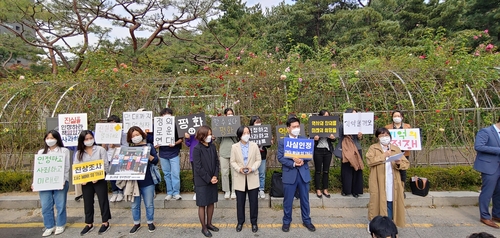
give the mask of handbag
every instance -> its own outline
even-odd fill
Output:
[[[412,192],[412,194],[424,197],[428,195],[429,189],[431,184],[430,183],[427,178],[421,178],[417,176],[412,176],[414,177],[411,177],[410,187]]]
[[[271,178],[271,185],[270,196],[273,197],[284,197],[283,186],[282,177],[282,173],[277,171],[274,171]]]

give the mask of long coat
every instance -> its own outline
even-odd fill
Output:
[[[260,186],[259,173],[258,169],[261,163],[261,159],[260,150],[258,146],[255,142],[249,141],[249,145],[248,158],[247,166],[244,165],[244,160],[241,149],[241,144],[242,143],[238,142],[232,145],[230,160],[230,163],[233,169],[234,179],[234,189],[238,191],[245,191],[245,185],[247,182],[248,190],[256,189]],[[240,169],[246,167],[251,168],[252,172],[248,174],[244,174],[240,173]]]
[[[377,215],[388,216],[387,208],[386,187],[385,181],[386,171],[385,162],[386,158],[380,144],[377,143],[370,146],[366,155],[367,163],[370,169],[369,182],[369,186],[370,200],[368,206],[368,219],[371,220]],[[394,162],[391,162],[393,175],[393,220],[398,227],[405,227],[405,218],[404,189],[401,180],[400,174],[398,170],[406,170],[409,166],[409,162],[403,155],[399,165]],[[390,148],[392,156],[401,152],[400,148],[391,144]]]

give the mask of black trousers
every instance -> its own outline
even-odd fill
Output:
[[[111,217],[108,195],[107,181],[103,179],[102,180],[98,180],[95,184],[91,182],[87,182],[87,184],[82,186],[82,190],[84,202],[85,222],[87,224],[93,224],[94,220],[94,194],[97,194],[99,206],[101,211],[102,223],[107,222]]]
[[[197,186],[194,186],[195,182],[194,181],[194,162],[191,161],[190,164],[191,162],[192,176],[193,180],[192,178],[193,186],[193,190],[196,194],[196,190],[195,187]]]
[[[363,194],[363,171],[361,170],[355,171],[353,167],[351,167],[350,163],[342,163],[341,166],[341,173],[342,191],[346,194]],[[361,150],[358,150],[360,155],[362,155]]]
[[[407,176],[407,171],[405,170],[399,170],[401,178],[401,180],[404,184],[406,182]],[[409,160],[409,156],[404,156],[408,159],[406,160]]]
[[[314,163],[315,169],[315,174],[314,179],[316,191],[317,190],[329,189],[329,170],[332,158],[332,154],[328,149],[324,148],[315,148],[313,156]]]
[[[245,221],[245,206],[247,194],[248,194],[248,197],[250,209],[250,216],[251,224],[253,225],[257,225],[258,211],[258,197],[259,187],[256,188],[251,190],[248,190],[248,185],[246,181],[245,182],[245,191],[241,191],[235,190],[236,195],[237,215],[238,224],[243,224]]]

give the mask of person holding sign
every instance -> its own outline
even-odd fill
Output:
[[[94,221],[94,195],[97,194],[99,206],[101,211],[102,224],[98,233],[102,234],[110,229],[109,220],[111,217],[108,195],[107,181],[103,179],[85,183],[82,183],[82,189],[84,202],[85,220],[86,225],[80,233],[81,235],[85,235],[94,229],[93,223]],[[106,150],[102,147],[95,144],[94,135],[90,130],[83,130],[78,137],[78,143],[76,155],[74,161],[75,164],[97,160],[102,160],[104,164],[104,171],[107,171],[109,165]]]
[[[230,161],[231,151],[232,145],[238,141],[237,137],[231,136],[233,137],[221,137],[219,144],[219,155],[222,178],[222,189],[225,193],[224,198],[227,199],[235,199],[236,197],[234,186],[229,186],[232,184],[229,179],[230,177]],[[226,108],[224,111],[225,116],[234,116],[234,112],[232,108]],[[234,178],[233,172],[231,175],[231,182],[233,182]]]
[[[49,236],[53,233],[58,235],[64,232],[67,219],[66,204],[69,185],[70,155],[70,151],[66,148],[64,148],[63,142],[59,133],[55,130],[51,130],[44,136],[45,145],[44,149],[39,150],[37,154],[64,154],[64,184],[60,189],[54,190],[40,190],[39,193],[42,210],[42,213],[45,230],[42,235],[44,237]],[[54,217],[54,205],[57,210],[57,215]]]
[[[285,143],[283,138],[278,141],[277,158],[282,165],[282,177],[284,194],[283,205],[283,209],[284,213],[282,229],[283,232],[289,232],[290,224],[292,220],[292,212],[294,196],[297,190],[299,191],[300,203],[303,225],[310,231],[316,231],[315,226],[312,224],[310,216],[309,191],[309,183],[311,179],[308,161],[305,161],[299,158],[290,158],[284,156],[285,150],[284,152]],[[300,120],[296,118],[289,118],[286,123],[289,138],[306,138],[300,135]]]
[[[234,182],[233,186],[237,195],[237,222],[236,231],[241,232],[245,218],[245,204],[247,193],[250,206],[250,218],[252,226],[252,232],[255,233],[258,231],[257,221],[258,213],[258,189],[260,184],[259,177],[259,169],[261,162],[260,150],[255,142],[250,141],[250,128],[246,126],[240,126],[236,133],[241,142],[232,145],[230,161],[234,174]]]
[[[329,199],[331,195],[328,193],[329,181],[329,171],[332,158],[333,151],[334,151],[332,143],[335,139],[335,135],[332,134],[328,137],[320,137],[317,135],[313,136],[315,146],[314,147],[314,152],[313,157],[315,168],[315,175],[314,179],[315,183],[317,197],[320,198],[324,195]],[[329,116],[329,112],[326,110],[322,110],[317,114],[320,116]]]
[[[402,112],[398,110],[394,110],[396,111],[393,111],[391,115],[392,115],[393,123],[386,125],[385,128],[390,129],[408,129],[413,128],[408,124],[403,123],[403,121],[404,117]],[[403,184],[403,188],[405,187],[405,183],[407,176],[407,171],[405,170],[400,170],[401,178]],[[404,156],[409,160],[410,152],[411,151],[401,151],[404,152]],[[406,194],[404,194],[405,199],[406,198]]]
[[[265,199],[266,197],[264,190],[265,188],[266,165],[267,151],[267,149],[271,146],[259,146],[261,158],[261,164],[259,167],[259,178],[260,182],[259,191],[259,196],[261,199]],[[249,125],[252,126],[260,126],[262,122],[261,118],[258,116],[252,116]],[[270,143],[273,144],[273,138]]]
[[[112,190],[112,195],[110,199],[110,202],[121,202],[124,198],[123,194],[123,190],[117,187],[116,184],[116,180],[111,180],[110,182]],[[120,144],[103,144],[102,147],[106,149],[108,153],[108,158],[111,163],[112,157],[114,154],[115,156],[116,149],[120,147],[122,145]],[[110,123],[120,123],[121,121],[120,117],[119,117],[115,115],[111,115],[111,116],[107,118],[107,122]]]
[[[127,141],[130,145],[130,147],[139,147],[150,146],[150,153],[146,169],[144,180],[138,180],[137,185],[139,189],[139,196],[135,196],[132,203],[131,208],[134,224],[133,228],[128,232],[131,234],[135,234],[140,229],[141,213],[141,197],[142,197],[146,211],[146,216],[149,232],[154,232],[156,228],[154,224],[154,206],[155,184],[159,182],[160,178],[153,174],[152,167],[157,165],[159,160],[155,149],[153,145],[149,143],[146,143],[147,135],[139,126],[132,126],[127,133]]]
[[[363,171],[364,167],[362,155],[363,155],[360,141],[363,135],[360,131],[357,135],[344,135],[344,126],[341,124],[339,132],[338,144],[334,151],[334,155],[341,160],[341,174],[342,190],[341,195],[344,196],[352,195],[353,197],[358,198],[360,194],[363,194]],[[353,109],[347,109],[344,113],[357,113],[357,111]]]
[[[403,191],[403,187],[401,182],[399,170],[409,168],[409,161],[403,155],[399,147],[395,145],[390,144],[392,138],[388,129],[384,128],[380,128],[376,130],[375,135],[379,142],[370,146],[366,155],[368,165],[370,169],[369,184],[370,200],[368,206],[368,219],[371,220],[378,215],[387,216],[394,221],[397,226],[401,227],[405,227],[405,209]],[[392,156],[399,154],[399,159]]]
[[[207,237],[211,237],[212,235],[210,231],[216,232],[220,230],[212,224],[212,219],[214,211],[214,205],[218,200],[218,179],[220,168],[220,162],[219,162],[215,145],[211,143],[212,139],[212,131],[210,127],[204,125],[199,128],[196,133],[196,138],[199,142],[195,147],[193,151],[193,162],[195,167],[194,172],[195,190],[198,195],[196,200],[196,204],[198,207],[198,214],[200,222],[202,226],[202,233]]]

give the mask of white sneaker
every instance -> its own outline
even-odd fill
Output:
[[[172,195],[168,195],[165,197],[165,201],[166,200],[168,201],[172,199]]]
[[[55,227],[48,229],[46,229],[42,235],[42,237],[46,237],[51,235],[55,230]]]
[[[369,222],[367,225],[367,230],[368,234],[371,234],[369,227]]]
[[[263,199],[267,198],[266,197],[265,193],[263,192],[265,191],[260,191],[259,193],[259,197]]]
[[[181,200],[182,198],[180,194],[177,194],[173,196],[173,199],[176,200]]]
[[[193,200],[196,201],[196,192],[193,196]]]
[[[116,198],[116,202],[120,202],[123,201],[124,197],[125,196],[121,193],[118,193]]]
[[[231,195],[231,199],[236,199],[236,194],[234,191]]]
[[[65,226],[57,226],[55,231],[55,235],[58,235],[64,232],[65,230]]]
[[[225,192],[224,198],[227,199],[229,199],[231,194],[229,191],[227,192]]]
[[[115,202],[117,199],[117,195],[119,194],[113,193],[109,200],[109,202]]]

